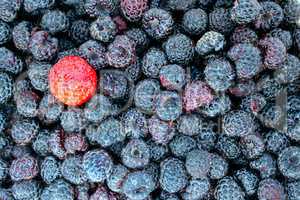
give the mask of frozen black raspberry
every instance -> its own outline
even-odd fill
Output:
[[[209,15],[209,27],[210,29],[221,33],[226,35],[230,33],[231,33],[234,28],[234,23],[231,19],[230,15],[230,11],[229,9],[221,8],[215,8]]]
[[[58,50],[58,40],[54,37],[50,36],[48,32],[44,31],[39,31],[35,33],[34,33],[30,39],[29,48],[35,59],[39,60],[40,61],[50,60],[54,57]]]
[[[206,82],[210,85],[211,88],[218,92],[226,91],[232,84],[233,80],[234,80],[235,76],[233,69],[229,61],[228,61],[224,58],[212,58],[210,59],[209,59],[204,71],[205,77]]]
[[[207,27],[208,22],[208,18],[207,13],[203,10],[199,8],[197,9],[191,9],[186,12],[183,17],[182,22],[183,27],[186,32],[191,35],[199,35],[205,31]]]
[[[165,53],[159,49],[155,48],[150,48],[144,55],[142,61],[142,70],[144,74],[148,77],[153,78],[157,78],[159,75],[160,70],[163,66],[167,65],[167,58]]]
[[[284,15],[283,13],[283,9],[277,3],[270,1],[265,1],[260,3],[262,9],[260,17],[255,21],[255,24],[256,28],[259,28],[267,30],[269,29],[278,27],[283,20]]]
[[[114,39],[115,36],[117,32],[117,27],[112,18],[108,16],[106,17],[100,17],[90,25],[90,31],[91,37],[102,42],[109,42]]]
[[[190,38],[183,34],[175,34],[177,35],[170,36],[166,42],[164,46],[165,51],[168,59],[171,63],[182,64],[187,64],[193,59],[194,53],[194,46],[193,42]]]
[[[204,56],[210,53],[218,52],[218,51],[222,50],[225,44],[225,40],[224,36],[220,33],[214,31],[211,31],[207,32],[200,38],[196,44],[195,50],[200,56]]]
[[[259,73],[262,69],[262,57],[261,53],[259,49],[253,45],[249,43],[248,44],[244,43],[240,43],[235,45],[229,50],[227,55],[231,60],[235,62],[236,70],[238,78],[243,79],[247,79],[251,78]]]
[[[147,34],[154,38],[155,39],[159,40],[164,38],[171,34],[173,30],[174,21],[170,13],[165,10],[157,8],[153,8],[147,11],[146,11],[142,20],[143,27]]]
[[[41,25],[43,28],[51,33],[53,33],[62,32],[67,30],[69,25],[69,20],[67,16],[66,16],[64,12],[57,10],[52,10],[54,11],[50,11],[44,14],[41,21]]]
[[[231,16],[232,20],[239,24],[246,24],[252,22],[258,18],[260,16],[262,8],[260,4],[257,0],[237,0],[234,5],[231,11]]]

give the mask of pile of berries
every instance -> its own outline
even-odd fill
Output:
[[[0,200],[251,200],[300,200],[300,0],[63,0],[0,0]]]

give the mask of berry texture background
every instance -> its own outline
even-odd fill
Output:
[[[300,0],[0,0],[0,200],[300,200]]]

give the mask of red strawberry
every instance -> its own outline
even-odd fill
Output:
[[[73,106],[77,106],[81,105],[89,100],[94,94],[96,90],[97,84],[97,76],[96,72],[85,60],[78,56],[66,56],[58,61],[51,69],[49,75],[49,80],[50,90],[53,96],[62,102],[67,105]]]

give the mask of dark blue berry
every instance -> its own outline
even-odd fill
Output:
[[[55,180],[60,176],[60,169],[59,171],[60,164],[54,157],[50,156],[46,157],[45,158],[41,164],[41,170],[40,174],[44,182],[46,182],[48,184],[52,183]]]
[[[224,58],[212,58],[210,59],[209,59],[204,71],[205,77],[206,82],[210,85],[211,88],[218,92],[221,91],[225,91],[231,86],[233,81],[235,77],[234,71],[229,61],[228,61]]]
[[[54,6],[55,2],[55,0],[24,0],[23,4],[24,6],[25,11],[32,14],[36,14],[42,11],[50,8]]]
[[[41,20],[41,24],[42,28],[50,32],[51,33],[63,32],[67,30],[69,26],[69,20],[65,13],[59,10],[52,10],[54,11],[49,11],[44,14]]]
[[[141,111],[135,108],[130,108],[132,109],[128,109],[128,111],[123,114],[122,118],[122,122],[125,129],[126,135],[127,136],[133,138],[143,138],[147,136],[148,132],[147,118],[146,117]]]
[[[12,35],[11,34],[11,29],[9,25],[7,23],[0,21],[0,45],[2,45],[6,43],[10,40]]]
[[[146,199],[155,188],[155,183],[153,177],[149,174],[142,171],[138,171],[130,173],[129,173],[123,183],[122,190],[122,191],[128,198],[136,200],[141,200]]]
[[[38,31],[33,34],[30,40],[29,47],[29,48],[35,59],[39,60],[40,61],[50,60],[54,57],[58,50],[58,42],[57,38],[50,36],[48,32],[44,31]]]
[[[6,22],[11,22],[17,17],[17,13],[20,9],[22,4],[22,1],[16,0],[2,0],[0,4],[0,19]]]
[[[216,8],[210,13],[209,14],[209,28],[214,31],[219,32],[226,35],[230,33],[231,33],[235,26],[233,21],[231,20],[230,11],[231,10],[227,9],[220,7],[222,8]]]
[[[26,181],[22,181],[14,183],[11,189],[12,191],[12,193],[15,199],[19,200],[24,199],[38,199],[39,195],[39,192],[40,188],[39,183],[35,180],[24,180]]]
[[[217,185],[214,192],[214,196],[216,200],[225,200],[229,199],[234,200],[244,200],[245,198],[245,194],[242,190],[240,186],[238,184],[232,177],[228,176],[220,180]]]
[[[186,75],[185,71],[181,66],[174,64],[170,65],[166,65],[161,68],[159,74],[160,81],[161,85],[167,89],[168,90],[180,90],[182,89],[186,82]]]
[[[182,161],[178,159],[170,157],[165,160],[161,163],[160,172],[160,176],[159,181],[162,188],[163,189],[168,192],[173,193],[177,192],[185,188],[188,183],[188,178],[186,170]]]
[[[107,179],[110,175],[112,171],[113,167],[113,163],[109,154],[103,150],[92,150],[86,152],[83,157],[82,164],[83,169],[88,179],[92,182],[102,182]]]
[[[186,167],[188,173],[195,179],[200,178],[206,177],[210,169],[211,156],[210,153],[207,152],[202,150],[193,150],[189,152],[186,157],[185,167]]]
[[[15,143],[16,142],[18,144],[25,145],[32,142],[33,139],[35,138],[39,131],[39,127],[38,123],[34,120],[25,119],[23,120],[19,120],[14,123],[11,129],[11,136]]]
[[[100,17],[90,25],[90,31],[91,37],[102,42],[107,42],[105,43],[112,41],[117,33],[117,27],[111,17],[108,16],[104,17]]]
[[[176,34],[174,35],[169,37],[164,46],[165,52],[169,61],[169,62],[179,64],[187,64],[193,59],[194,55],[194,46],[193,42],[190,38],[183,34]]]
[[[272,1],[263,1],[265,2],[261,2],[260,4],[262,8],[260,17],[255,21],[255,25],[257,29],[258,28],[266,30],[275,28],[280,25],[280,24],[283,20],[284,16],[283,9],[276,3]]]
[[[97,70],[105,67],[107,63],[106,61],[105,54],[106,49],[105,48],[103,45],[93,40],[89,40],[81,45],[80,46],[78,50],[80,55],[88,61],[90,65],[91,65]]]
[[[45,91],[49,89],[48,82],[48,74],[50,70],[51,66],[50,64],[37,62],[34,62],[29,65],[29,68],[27,72],[32,85],[35,89],[42,91]]]
[[[43,200],[55,199],[60,200],[73,200],[75,195],[73,189],[73,187],[69,183],[62,179],[58,179],[53,183],[43,189],[41,193],[40,199]]]
[[[206,197],[207,197],[208,194],[211,186],[210,187],[210,182],[208,178],[201,178],[203,179],[198,179],[190,180],[189,183],[185,189],[185,190],[181,195],[184,200],[189,200],[202,199]]]
[[[275,175],[277,171],[276,166],[276,162],[273,157],[269,154],[265,153],[259,158],[255,160],[250,162],[250,164],[249,164],[252,169],[258,170],[259,173],[261,178],[266,178],[271,177]]]
[[[5,103],[9,100],[12,95],[13,91],[13,83],[11,78],[8,74],[4,73],[0,73],[0,104],[4,104]],[[4,127],[0,128],[3,129],[3,128]],[[1,121],[3,121],[2,119]]]
[[[199,8],[197,9],[191,9],[186,12],[183,17],[182,22],[183,27],[186,32],[191,35],[199,35],[205,31],[207,27],[208,22],[208,18],[207,13],[203,10]]]
[[[183,158],[186,157],[189,152],[196,148],[196,142],[192,137],[184,135],[177,135],[169,144],[169,146],[171,151],[175,156]]]
[[[213,31],[208,31],[210,32],[206,32],[197,42],[196,45],[195,50],[200,56],[204,56],[210,53],[218,52],[218,51],[222,50],[225,44],[225,40],[224,36],[220,33]]]
[[[0,47],[0,70],[4,70],[5,71],[13,74],[17,74],[21,72],[23,68],[23,61],[16,56],[13,52],[5,47]]]
[[[27,21],[23,21],[19,23],[13,28],[12,37],[13,35],[13,41],[16,48],[23,51],[27,51],[29,50],[28,48],[31,36],[32,28],[33,28],[31,23]]]
[[[236,171],[234,176],[241,185],[242,186],[244,190],[247,195],[252,195],[256,193],[259,181],[259,179],[255,174],[250,171],[246,169],[241,169],[237,171]]]
[[[175,120],[181,115],[182,111],[182,100],[178,93],[174,92],[166,91],[161,91],[157,96],[155,100],[155,112],[158,117],[162,120],[167,121],[171,121]]]
[[[142,70],[144,74],[148,77],[152,78],[156,78],[159,77],[160,70],[163,66],[167,65],[167,58],[165,53],[159,49],[155,48],[150,48],[145,54],[143,57],[142,62]]]
[[[239,24],[246,24],[252,22],[257,19],[260,15],[262,10],[262,8],[260,4],[257,0],[240,0],[236,2],[231,11],[231,16],[232,20]]]
[[[67,157],[62,163],[60,170],[62,177],[66,180],[73,184],[78,185],[85,183],[87,181],[87,177],[85,173],[84,166],[82,163],[82,156],[77,155],[75,156],[72,155],[72,156]]]
[[[142,168],[146,166],[149,162],[150,158],[150,150],[148,146],[144,141],[136,139],[132,139],[134,140],[130,140],[127,144],[122,150],[122,154],[121,155],[123,164],[130,168]]]
[[[269,199],[273,199],[284,200],[287,198],[283,187],[280,182],[274,179],[263,179],[259,184],[257,195],[259,200]]]
[[[150,79],[146,79],[141,81],[136,85],[134,96],[134,100],[135,106],[143,111],[143,112],[148,113],[153,113],[155,108],[154,106],[155,100],[154,102],[155,97],[159,94],[160,90],[160,85],[158,81],[156,80]]]
[[[112,104],[108,97],[107,97],[103,95],[97,94],[85,105],[84,111],[84,115],[87,120],[91,122],[97,123],[103,120],[111,114],[112,108]]]
[[[78,21],[74,21],[71,26],[69,32],[70,37],[77,43],[80,44],[90,39],[90,35],[89,27],[90,25],[88,21],[80,20],[76,20]]]
[[[209,172],[208,174],[209,178],[214,179],[212,180],[216,179],[217,180],[222,178],[227,175],[229,169],[229,165],[227,161],[224,158],[217,154],[210,154],[210,160],[211,158]]]
[[[165,38],[172,33],[173,29],[174,21],[170,13],[165,10],[157,8],[152,8],[145,12],[144,16],[142,20],[143,27],[147,34],[154,38],[155,39],[159,40]]]
[[[286,148],[280,153],[277,161],[278,163],[278,167],[280,171],[286,178],[298,180],[300,177],[299,165],[300,159],[300,148],[298,147],[291,146]]]

